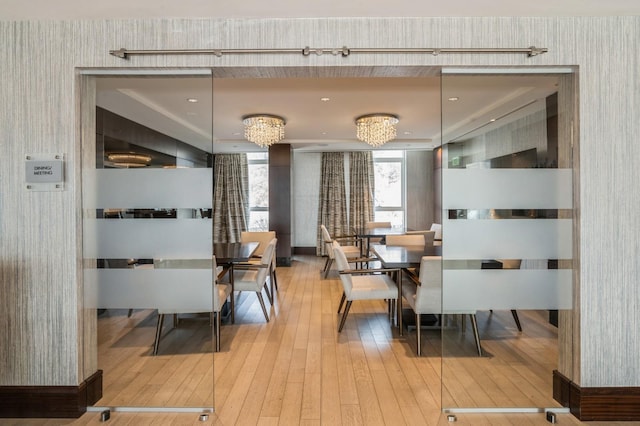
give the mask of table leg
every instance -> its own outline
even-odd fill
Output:
[[[402,270],[396,272],[398,278],[396,280],[398,288],[397,311],[397,321],[399,329],[399,335],[401,336],[403,335],[402,312]]]

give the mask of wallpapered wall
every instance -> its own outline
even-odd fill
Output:
[[[0,300],[0,385],[75,385],[82,381],[92,361],[84,358],[82,341],[91,339],[92,327],[83,321],[80,264],[81,254],[80,139],[79,80],[76,75],[79,68],[234,67],[250,71],[257,66],[282,67],[330,67],[336,74],[345,66],[358,66],[362,72],[393,72],[395,66],[463,65],[494,66],[578,65],[580,82],[579,213],[580,221],[579,260],[580,290],[576,308],[574,374],[566,373],[582,386],[640,386],[640,315],[640,294],[637,290],[640,253],[636,212],[640,211],[639,177],[640,91],[637,41],[640,37],[640,17],[608,18],[442,18],[243,20],[178,19],[146,20],[0,22],[0,99],[4,100],[0,113],[0,173],[0,266],[2,293]],[[549,48],[549,53],[528,59],[525,55],[486,54],[432,55],[400,54],[365,54],[349,56],[245,55],[216,57],[183,55],[135,57],[125,60],[108,55],[110,49],[305,47],[526,47],[533,45]],[[60,192],[28,193],[24,187],[24,157],[31,153],[65,153],[66,190]]]

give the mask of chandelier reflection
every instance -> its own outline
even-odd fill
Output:
[[[396,125],[400,120],[396,115],[384,113],[376,113],[360,116],[355,119],[356,127],[356,137],[361,141],[365,142],[374,147],[378,147],[395,138],[397,134]]]
[[[244,135],[247,140],[257,144],[261,147],[266,147],[270,146],[284,138],[284,127],[286,123],[284,118],[275,115],[265,114],[246,115],[242,118],[244,126],[245,126]]]
[[[144,167],[148,166],[152,159],[149,155],[136,153],[132,152],[124,152],[120,153],[111,153],[107,154],[107,159],[111,162],[114,167],[127,168],[135,168]]]

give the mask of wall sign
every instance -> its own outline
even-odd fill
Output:
[[[64,188],[64,154],[30,154],[26,155],[25,170],[25,175],[26,189],[30,191],[62,191]]]

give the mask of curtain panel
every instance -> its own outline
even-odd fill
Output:
[[[213,209],[213,242],[240,242],[241,231],[248,230],[249,208],[248,162],[246,154],[218,154],[214,156]]]
[[[360,151],[349,153],[349,189],[349,224],[352,229],[364,228],[366,223],[374,220],[374,199],[375,189],[374,184],[375,178],[374,171],[373,156],[371,151]]]
[[[345,184],[344,154],[340,152],[330,152],[326,153],[322,153],[321,168],[320,191],[317,234],[317,255],[325,255],[320,226],[323,223],[332,236],[345,235],[349,233]]]

